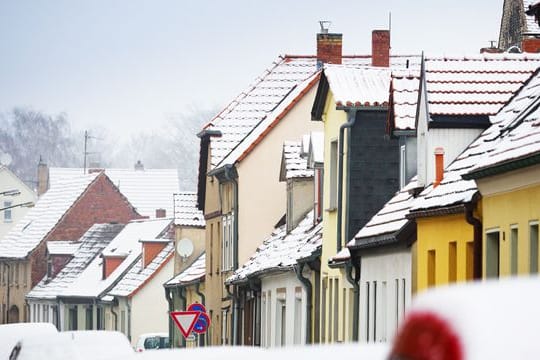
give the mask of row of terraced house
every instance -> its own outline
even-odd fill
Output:
[[[200,155],[197,198],[205,219],[205,253],[168,288],[171,309],[183,310],[192,302],[204,302],[212,323],[206,335],[186,340],[174,327],[170,327],[173,346],[232,345],[277,346],[354,341],[383,342],[392,339],[414,295],[428,288],[451,283],[538,272],[538,220],[540,216],[538,170],[538,126],[540,43],[534,35],[540,33],[535,17],[536,6],[529,1],[504,1],[499,48],[483,48],[480,53],[466,56],[440,56],[391,53],[389,30],[373,30],[371,55],[342,55],[342,36],[323,29],[317,36],[317,56],[282,55],[250,86],[221,111],[200,131]]]
[[[528,0],[504,0],[499,47],[482,49],[480,53],[463,56],[392,54],[390,30],[373,30],[371,55],[343,55],[343,36],[321,27],[314,56],[283,55],[201,129],[196,192],[180,192],[177,170],[148,170],[139,163],[132,169],[60,169],[38,164],[38,196],[27,195],[35,205],[24,214],[3,212],[5,232],[0,234],[0,322],[52,322],[61,330],[106,329],[124,332],[134,344],[141,333],[168,332],[173,346],[246,345],[269,347],[318,343],[389,341],[393,337],[415,294],[433,286],[511,275],[537,274],[539,265],[538,222],[539,218],[540,90],[540,47],[537,5]],[[182,336],[169,315],[196,303],[203,304],[211,321],[205,334]],[[0,167],[0,181],[3,188],[19,186],[10,170]],[[5,208],[8,194],[1,193]]]

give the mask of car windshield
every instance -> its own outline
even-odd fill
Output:
[[[144,348],[147,349],[169,348],[169,341],[168,337],[164,337],[154,336],[152,337],[148,337],[144,342]]]

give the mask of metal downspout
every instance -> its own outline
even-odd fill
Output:
[[[204,305],[205,305],[205,295],[200,291],[200,287],[201,283],[197,281],[196,286],[196,293],[201,299],[201,304]],[[205,340],[206,336],[207,332],[199,336],[199,346],[203,347],[204,345],[205,347],[206,338]]]
[[[231,181],[233,185],[234,199],[234,204],[233,208],[234,214],[233,221],[233,239],[234,243],[233,252],[233,269],[238,269],[238,231],[239,209],[238,198],[239,200],[238,189],[237,174],[233,172],[234,166],[227,166],[225,169],[225,176],[226,180]],[[232,340],[234,345],[238,344],[238,307],[239,309],[238,294],[232,294],[233,304],[231,323],[232,323]]]
[[[353,319],[352,340],[358,343],[359,339],[359,296],[360,288],[359,284],[360,276],[360,258],[358,261],[354,261],[354,259],[351,255],[351,259],[346,265],[346,277],[348,281],[352,284],[353,288],[354,297],[353,304]],[[353,279],[352,272],[354,268],[354,277]]]
[[[313,308],[312,301],[312,285],[311,281],[307,278],[303,276],[303,271],[305,264],[304,262],[301,262],[294,266],[295,273],[298,279],[303,285],[305,289],[306,293],[306,344],[312,344],[312,306]]]
[[[114,311],[114,307],[115,305],[113,301],[113,304],[111,306],[111,312],[114,318],[114,330],[117,331],[118,329],[118,314]]]
[[[340,126],[339,134],[338,169],[338,175],[337,184],[338,188],[337,201],[337,252],[341,251],[342,247],[342,221],[343,213],[342,209],[343,201],[343,167],[344,145],[344,132],[347,127],[350,130],[355,123],[356,117],[356,111],[348,111],[347,113],[348,121]],[[347,150],[347,154],[349,154],[350,140],[350,133],[348,137]],[[346,211],[348,216],[348,208]],[[346,206],[348,207],[348,201]],[[346,164],[349,166],[349,163]],[[348,181],[347,186],[348,188]]]
[[[173,300],[171,295],[171,291],[169,288],[165,287],[165,297],[168,303],[169,316],[168,319],[168,325],[169,339],[170,339],[169,343],[169,347],[172,348],[174,343],[174,333],[173,322],[170,314],[173,312],[174,308]]]
[[[186,308],[187,302],[186,296],[184,293],[185,288],[183,287],[178,287],[177,290],[178,295],[181,300],[181,308]],[[186,347],[186,342],[185,338],[181,337],[180,340],[180,347]]]
[[[465,210],[466,220],[469,224],[473,226],[473,238],[474,256],[474,260],[473,279],[482,279],[482,253],[483,249],[482,238],[482,230],[483,226],[481,220],[474,217],[474,210],[478,202],[478,196],[475,196],[471,202],[465,205]]]
[[[130,341],[131,341],[131,305],[129,300],[127,301],[126,301],[128,312],[128,325],[127,336]]]

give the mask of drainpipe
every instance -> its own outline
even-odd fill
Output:
[[[127,336],[130,341],[131,341],[131,305],[129,299],[127,299],[126,304],[127,304],[128,316],[128,325]]]
[[[353,303],[353,326],[352,340],[358,343],[359,339],[359,296],[360,288],[359,284],[360,278],[360,258],[357,259],[353,258],[351,253],[351,259],[346,265],[346,277],[349,282],[353,287],[354,298]],[[351,275],[354,268],[354,277]]]
[[[183,287],[178,287],[177,290],[178,295],[181,300],[181,307],[185,309],[186,308],[187,300],[186,296],[184,292],[185,288]],[[180,347],[186,347],[186,339],[183,337],[182,336]]]
[[[478,218],[474,217],[474,209],[475,209],[479,199],[478,192],[473,198],[471,202],[465,205],[465,210],[466,220],[469,224],[473,226],[473,236],[474,258],[474,266],[473,275],[474,279],[481,279],[482,277],[482,238],[482,228],[483,226],[481,220]]]
[[[239,204],[238,185],[236,169],[231,165],[226,165],[224,175],[226,180],[232,182],[234,195],[234,204],[233,209],[234,213],[233,224],[233,239],[234,243],[233,250],[233,269],[238,269],[238,242]],[[233,305],[232,318],[231,317],[233,343],[234,345],[238,344],[238,338],[237,334],[238,328],[238,318],[239,304],[237,292],[235,288],[235,294],[232,294]]]
[[[303,285],[305,289],[306,293],[306,344],[311,344],[312,342],[312,285],[311,281],[307,278],[303,276],[303,270],[306,263],[305,262],[301,262],[294,266],[295,273],[298,279]]]
[[[341,251],[342,247],[342,219],[343,215],[342,211],[343,195],[343,167],[344,145],[344,135],[345,129],[349,128],[347,139],[347,166],[350,167],[349,159],[350,137],[351,139],[350,133],[352,126],[354,126],[356,118],[356,111],[349,110],[347,114],[348,121],[340,126],[339,135],[339,141],[338,174],[337,187],[338,185],[337,204],[337,252]],[[347,202],[346,217],[346,226],[345,231],[348,232],[347,228],[348,224],[349,202]],[[349,180],[349,174],[347,177],[347,192],[348,194]]]
[[[62,331],[63,327],[63,324],[61,324],[62,319],[61,314],[61,307],[60,300],[61,299],[57,298],[57,302],[56,309],[57,307],[56,316],[57,327],[58,331]]]
[[[170,339],[169,343],[169,347],[172,348],[174,343],[174,332],[173,323],[172,319],[170,315],[174,310],[174,307],[173,300],[170,288],[165,287],[165,297],[167,301],[168,305],[169,314],[168,321],[168,325],[169,339]]]
[[[114,318],[114,330],[117,331],[118,329],[118,314],[114,311],[114,307],[117,306],[118,302],[117,298],[115,297],[111,305],[111,312]]]
[[[238,308],[237,304],[239,301],[237,294],[235,294],[236,290],[236,289],[231,292],[230,288],[231,284],[227,284],[226,287],[227,294],[227,298],[231,299],[232,303],[231,310],[232,312],[231,327],[232,345],[236,345],[237,336],[236,334],[237,328],[237,324],[235,320],[236,316],[235,314]]]
[[[9,323],[9,318],[10,300],[10,284],[11,278],[10,280],[11,267],[9,263],[7,262],[6,261],[5,265],[7,268],[7,279],[6,298],[6,324]]]
[[[200,291],[200,287],[201,283],[197,281],[196,286],[196,293],[201,299],[201,303],[204,307],[205,303],[205,295]],[[204,334],[200,334],[199,337],[199,346],[201,346],[201,347],[205,345],[205,341],[206,333]]]

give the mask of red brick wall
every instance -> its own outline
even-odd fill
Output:
[[[321,34],[317,34],[317,60],[324,63],[337,64],[342,64],[342,34]]]
[[[522,39],[522,50],[523,52],[534,53],[539,53],[540,51],[540,39],[532,38]]]
[[[109,223],[113,222],[122,223],[126,223],[133,219],[144,218],[136,213],[134,209],[106,176],[101,174],[96,179],[74,205],[64,216],[51,232],[45,238],[46,241],[62,240],[77,240],[93,225],[97,223]],[[34,286],[45,276],[47,267],[45,253],[46,244],[44,242],[32,253],[31,264],[32,262],[31,274],[32,286]]]
[[[379,67],[389,67],[390,45],[390,32],[387,30],[372,30],[372,65]]]

